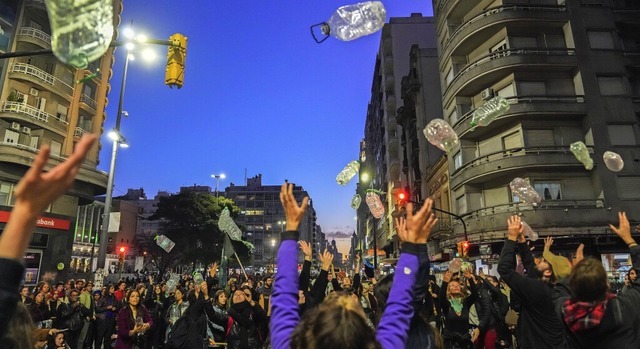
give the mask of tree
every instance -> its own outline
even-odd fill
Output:
[[[149,245],[149,255],[151,255],[152,263],[157,266],[161,273],[180,263],[194,266],[197,261],[206,265],[221,259],[224,233],[218,229],[218,219],[220,214],[225,207],[229,208],[232,217],[236,217],[240,212],[240,208],[236,206],[233,200],[223,197],[217,197],[208,193],[184,192],[160,198],[156,211],[148,220],[161,220],[162,232],[160,232],[176,243],[170,254],[161,249],[154,243]],[[234,246],[239,256],[247,257],[249,250],[241,243],[235,243]]]

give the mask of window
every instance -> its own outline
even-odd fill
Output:
[[[617,177],[617,188],[620,199],[640,199],[640,177]]]
[[[535,190],[540,194],[543,200],[561,200],[562,198],[561,185],[559,181],[546,181],[542,182],[535,182],[534,185]]]
[[[58,104],[57,109],[56,118],[57,118],[61,121],[66,121],[67,119],[68,109],[66,106]]]
[[[463,162],[462,160],[462,156],[461,152],[459,152],[455,155],[454,156],[454,169],[458,169],[458,168],[462,167]]]
[[[6,206],[10,205],[10,202],[12,194],[12,189],[13,185],[9,183],[0,183],[0,205],[4,205]]]
[[[610,142],[611,145],[637,145],[637,142],[635,134],[633,125],[608,125],[608,130]]]
[[[522,143],[521,139],[520,134],[519,132],[515,132],[506,136],[502,137],[503,147],[504,150],[514,149],[518,149],[522,147]]]
[[[551,146],[555,146],[554,137],[554,133],[553,129],[542,129],[538,130],[526,130],[527,140],[527,144],[530,146],[540,147]]]
[[[588,31],[588,38],[591,49],[614,49],[614,46],[612,34],[610,31]]]
[[[494,46],[490,48],[489,53],[494,53],[495,51],[495,54],[491,55],[490,59],[493,59],[506,56],[509,53],[505,51],[509,48],[507,44],[506,39],[504,39]]]
[[[456,203],[457,213],[460,214],[465,213],[467,210],[466,199],[464,195],[462,195],[456,199]]]
[[[452,67],[448,72],[446,76],[446,84],[447,86],[453,81],[454,77],[454,73]]]
[[[264,213],[264,211],[262,210],[246,210],[245,213],[245,215],[250,216],[259,215],[263,215]]]
[[[598,80],[599,91],[602,96],[609,96],[622,95],[627,94],[624,85],[622,76],[600,76],[596,79]]]

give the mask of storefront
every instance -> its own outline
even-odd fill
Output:
[[[36,227],[31,239],[27,250],[24,256],[25,270],[23,277],[22,283],[28,286],[34,286],[40,281],[44,281],[62,280],[67,278],[68,264],[70,259],[73,240],[73,231],[71,230],[73,217],[46,214],[48,215],[37,218]],[[4,208],[0,210],[0,229],[4,230],[10,215],[10,208]]]

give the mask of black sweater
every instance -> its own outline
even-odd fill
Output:
[[[526,277],[516,273],[516,259],[515,252],[516,242],[507,239],[504,244],[497,271],[521,301],[521,311],[519,316],[516,336],[521,349],[556,348],[566,348],[567,344],[564,336],[562,322],[555,311],[553,301],[553,290],[552,285],[543,282],[537,278]],[[529,247],[525,244],[519,244],[518,248],[523,262],[529,274],[535,273],[535,268]]]

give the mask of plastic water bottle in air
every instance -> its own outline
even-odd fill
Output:
[[[447,269],[453,273],[456,273],[460,271],[462,266],[463,262],[461,258],[455,258],[451,260]]]
[[[356,174],[359,171],[360,165],[359,161],[354,160],[354,161],[349,162],[344,168],[336,177],[336,182],[340,185],[345,186]]]
[[[159,235],[155,237],[156,243],[159,246],[168,253],[169,252],[175,247],[175,243],[164,235]]]
[[[513,194],[517,196],[522,202],[535,206],[539,206],[542,200],[541,196],[538,193],[527,181],[519,177],[512,180],[510,184],[510,188]]]
[[[354,209],[358,209],[361,204],[361,197],[359,194],[355,194],[352,199],[351,202],[351,207]]]
[[[539,237],[539,235],[534,231],[532,229],[526,222],[522,221],[521,220],[521,224],[523,227],[523,234],[527,237],[528,237],[530,241],[537,241]]]
[[[607,168],[612,171],[614,172],[618,172],[622,170],[624,166],[624,162],[620,155],[614,152],[608,151],[606,151],[603,155],[603,159]]]
[[[367,192],[365,200],[370,210],[370,211],[374,218],[379,219],[384,215],[385,211],[384,206],[381,201],[379,195],[373,192]]]
[[[590,156],[589,152],[585,144],[581,141],[577,141],[570,145],[570,150],[579,161],[584,165],[585,169],[590,170],[593,168],[593,161]]]
[[[96,60],[103,56],[111,43],[114,31],[113,20],[113,0],[45,0],[51,27],[51,45],[54,55],[61,61],[77,68],[84,68],[91,62]]]
[[[322,24],[322,32],[326,35],[331,35],[343,41],[350,41],[366,35],[373,34],[382,28],[385,23],[386,17],[386,10],[381,1],[369,1],[365,2],[343,6],[337,9],[327,22]]]
[[[456,146],[459,144],[459,140],[458,136],[453,129],[445,120],[441,119],[433,119],[425,128],[423,132],[428,141],[442,150],[448,153]]]
[[[197,287],[198,286],[203,282],[204,282],[204,279],[201,273],[196,271],[192,273],[193,277],[194,283]]]
[[[486,126],[497,118],[505,113],[510,109],[510,105],[506,99],[500,96],[496,96],[483,104],[480,108],[476,109],[473,114],[471,124],[473,126]]]
[[[167,287],[167,291],[171,293],[174,292],[177,285],[179,281],[179,277],[181,277],[177,274],[171,274],[169,278],[166,283]]]

